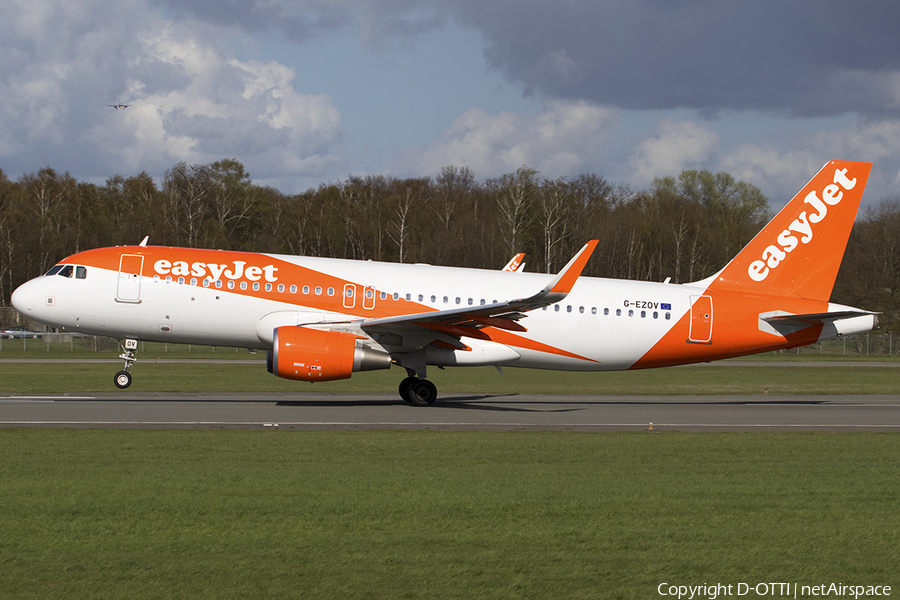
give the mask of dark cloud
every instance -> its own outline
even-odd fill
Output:
[[[287,39],[301,44],[327,34],[348,29],[356,29],[365,44],[379,45],[390,39],[399,39],[416,36],[439,27],[443,21],[425,0],[295,0],[291,1],[241,0],[148,0],[174,15],[187,16],[207,23],[239,28],[250,33],[277,33]]]
[[[557,98],[583,99],[627,109],[660,109],[689,108],[711,113],[723,110],[752,110],[796,116],[825,116],[851,112],[867,115],[896,116],[900,102],[891,80],[900,70],[900,39],[895,30],[900,17],[900,2],[882,0],[853,5],[835,0],[680,1],[674,0],[627,0],[612,2],[546,2],[542,0],[500,0],[488,3],[472,0],[460,0],[442,6],[465,24],[484,32],[488,63],[530,91]]]
[[[896,117],[900,111],[900,93],[893,79],[900,79],[900,37],[896,33],[900,4],[893,0],[875,0],[855,6],[836,0],[617,0],[613,1],[479,0],[296,0],[290,1],[150,0],[167,11],[214,24],[240,28],[251,33],[272,32],[299,43],[339,30],[356,29],[365,43],[376,46],[388,40],[408,40],[441,26],[443,17],[450,17],[484,34],[486,58],[490,66],[529,92],[556,99],[585,100],[626,109],[695,109],[711,115],[721,111],[758,111],[794,116],[829,116],[850,112],[879,117]]]

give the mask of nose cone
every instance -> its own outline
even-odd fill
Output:
[[[23,315],[29,316],[32,314],[33,306],[33,290],[34,286],[32,280],[19,286],[13,293],[11,297],[11,302],[14,308]]]

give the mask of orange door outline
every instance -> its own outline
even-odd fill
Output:
[[[713,312],[712,297],[708,295],[692,296],[691,318],[688,342],[708,344],[711,343],[711,339],[713,323]]]
[[[116,299],[121,302],[140,302],[140,294],[142,267],[144,257],[140,255],[121,254],[116,295]]]

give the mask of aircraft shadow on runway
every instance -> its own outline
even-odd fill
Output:
[[[504,412],[569,412],[583,409],[579,408],[539,409],[537,408],[523,408],[516,406],[502,406],[495,402],[484,404],[478,403],[485,400],[492,401],[498,398],[514,398],[516,394],[451,396],[442,398],[430,408],[431,410],[440,409],[459,409]],[[305,407],[309,408],[334,407],[408,406],[400,399],[372,399],[361,398],[349,400],[282,400],[275,404],[280,407]],[[521,404],[518,402],[512,401],[508,403]]]
[[[350,399],[326,399],[304,400],[281,400],[275,403],[278,407],[305,407],[309,408],[334,407],[408,406],[402,399],[368,399],[364,397]],[[526,409],[509,406],[497,406],[486,404],[474,404],[480,401],[506,397],[515,397],[515,394],[500,394],[496,395],[479,395],[443,397],[431,407],[431,409],[446,408],[481,410],[506,411],[547,412],[542,410],[532,409]]]
[[[458,409],[503,412],[537,412],[550,413],[575,412],[589,406],[691,405],[822,405],[828,402],[821,400],[777,399],[768,397],[761,399],[744,398],[714,401],[697,402],[696,398],[681,401],[665,400],[632,400],[608,399],[586,400],[582,399],[570,401],[557,399],[549,400],[527,400],[517,399],[518,394],[485,394],[484,395],[450,396],[440,398],[430,409]],[[394,406],[407,406],[401,399],[368,399],[362,397],[358,399],[346,400],[342,399],[282,400],[277,402],[275,406],[302,407],[329,407]],[[556,405],[560,408],[529,408],[522,405]]]
[[[455,409],[504,412],[574,412],[589,407],[616,406],[687,406],[695,405],[748,406],[781,405],[811,406],[831,404],[830,400],[820,398],[808,399],[793,397],[749,396],[745,397],[735,396],[720,398],[715,396],[665,397],[658,396],[629,398],[597,396],[595,400],[576,396],[570,399],[558,396],[543,398],[528,397],[523,399],[519,394],[474,394],[470,395],[449,395],[440,398],[430,409]],[[273,403],[279,407],[346,407],[409,406],[399,398],[385,397],[371,397],[364,394],[355,395],[351,398],[339,395],[332,397],[315,396],[309,399],[286,399],[284,394],[271,395],[261,394],[252,396],[234,395],[217,396],[213,395],[183,396],[178,397],[113,395],[109,397],[97,397],[90,400],[142,403],[184,403],[191,402],[214,403]],[[61,396],[53,398],[57,402],[82,402],[86,399]],[[841,397],[836,395],[835,401],[839,401]]]

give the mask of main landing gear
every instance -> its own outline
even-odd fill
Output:
[[[125,360],[124,369],[115,374],[114,381],[115,385],[120,389],[124,389],[130,386],[132,382],[132,377],[129,371],[131,367],[136,361],[135,355],[137,350],[137,340],[133,339],[126,339],[123,348],[123,353],[118,357]]]
[[[429,406],[433,404],[437,397],[437,391],[435,385],[426,379],[420,379],[415,376],[410,376],[401,381],[399,387],[399,392],[402,399],[413,406]]]

